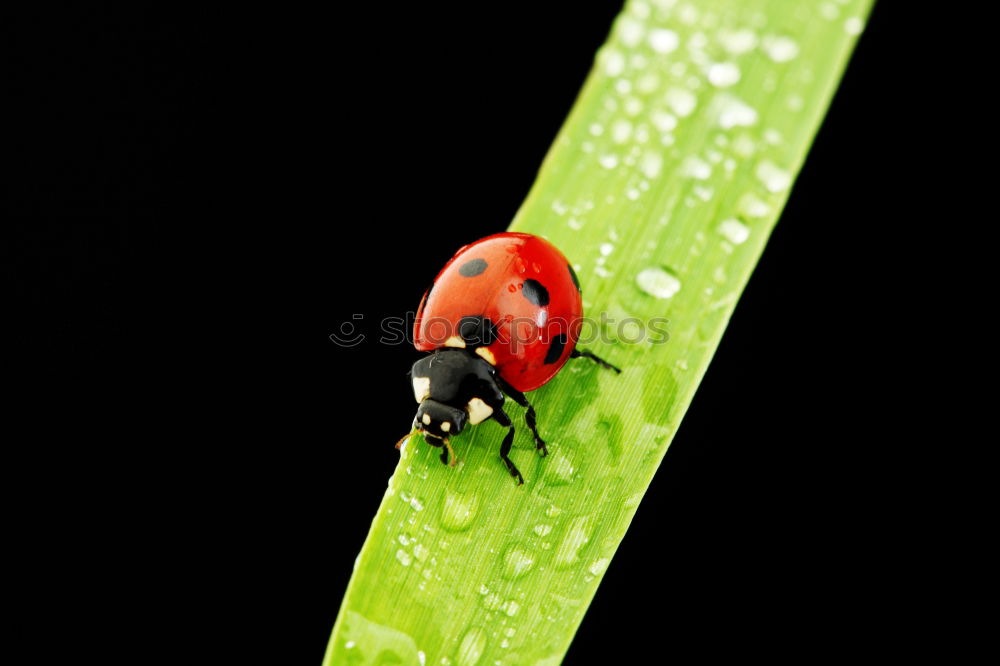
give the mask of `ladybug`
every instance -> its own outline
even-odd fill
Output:
[[[526,409],[525,420],[534,437],[537,452],[547,456],[547,446],[537,430],[536,412],[524,394],[545,385],[572,358],[586,358],[620,374],[620,369],[589,352],[575,349],[582,323],[582,300],[579,280],[565,256],[548,241],[528,233],[506,232],[493,235],[462,247],[444,267],[423,297],[414,322],[414,343],[417,350],[429,353],[414,364],[410,373],[415,399],[419,404],[410,433],[398,445],[415,432],[421,433],[428,444],[442,449],[440,460],[455,466],[455,456],[449,440],[469,425],[476,425],[490,418],[508,429],[500,448],[500,458],[519,486],[524,480],[509,456],[516,431],[503,406],[507,396]]]

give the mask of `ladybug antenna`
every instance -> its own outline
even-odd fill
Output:
[[[449,439],[444,439],[443,441],[449,455],[449,466],[454,467],[457,462],[455,454]]]
[[[415,428],[398,440],[395,446],[397,450],[401,449],[404,442],[415,434],[417,431]]]

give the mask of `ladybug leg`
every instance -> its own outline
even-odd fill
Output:
[[[570,354],[570,358],[586,358],[595,362],[599,365],[605,368],[610,369],[620,374],[621,373],[621,369],[613,365],[589,351],[585,350],[574,349]]]
[[[509,384],[498,377],[498,383],[503,391],[509,396],[518,404],[526,409],[525,421],[531,430],[536,444],[536,449],[543,457],[548,455],[546,444],[538,432],[537,428],[536,413],[534,408],[523,393],[519,391]]]
[[[455,466],[456,462],[453,449],[450,444],[449,440],[440,438],[430,435],[425,434],[425,440],[430,446],[442,448],[439,458],[441,462],[446,465]]]
[[[512,477],[516,479],[519,486],[524,483],[523,477],[509,457],[515,434],[515,430],[509,417],[501,408],[497,408],[491,417],[501,425],[508,428],[508,432],[501,445],[500,456]]]

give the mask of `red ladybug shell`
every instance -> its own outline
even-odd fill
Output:
[[[463,346],[460,323],[467,317],[486,317],[494,328],[496,339],[476,351],[489,361],[493,359],[501,377],[519,391],[532,391],[549,381],[567,361],[578,340],[582,315],[582,300],[577,278],[564,255],[548,241],[527,233],[505,232],[484,238],[460,249],[441,271],[421,302],[414,325],[415,347],[421,351],[430,351],[447,346]]]

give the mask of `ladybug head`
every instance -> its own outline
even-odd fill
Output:
[[[468,415],[466,411],[448,405],[426,397],[420,404],[414,419],[413,427],[424,434],[428,443],[434,446],[441,446],[444,440],[461,432],[467,421]]]

